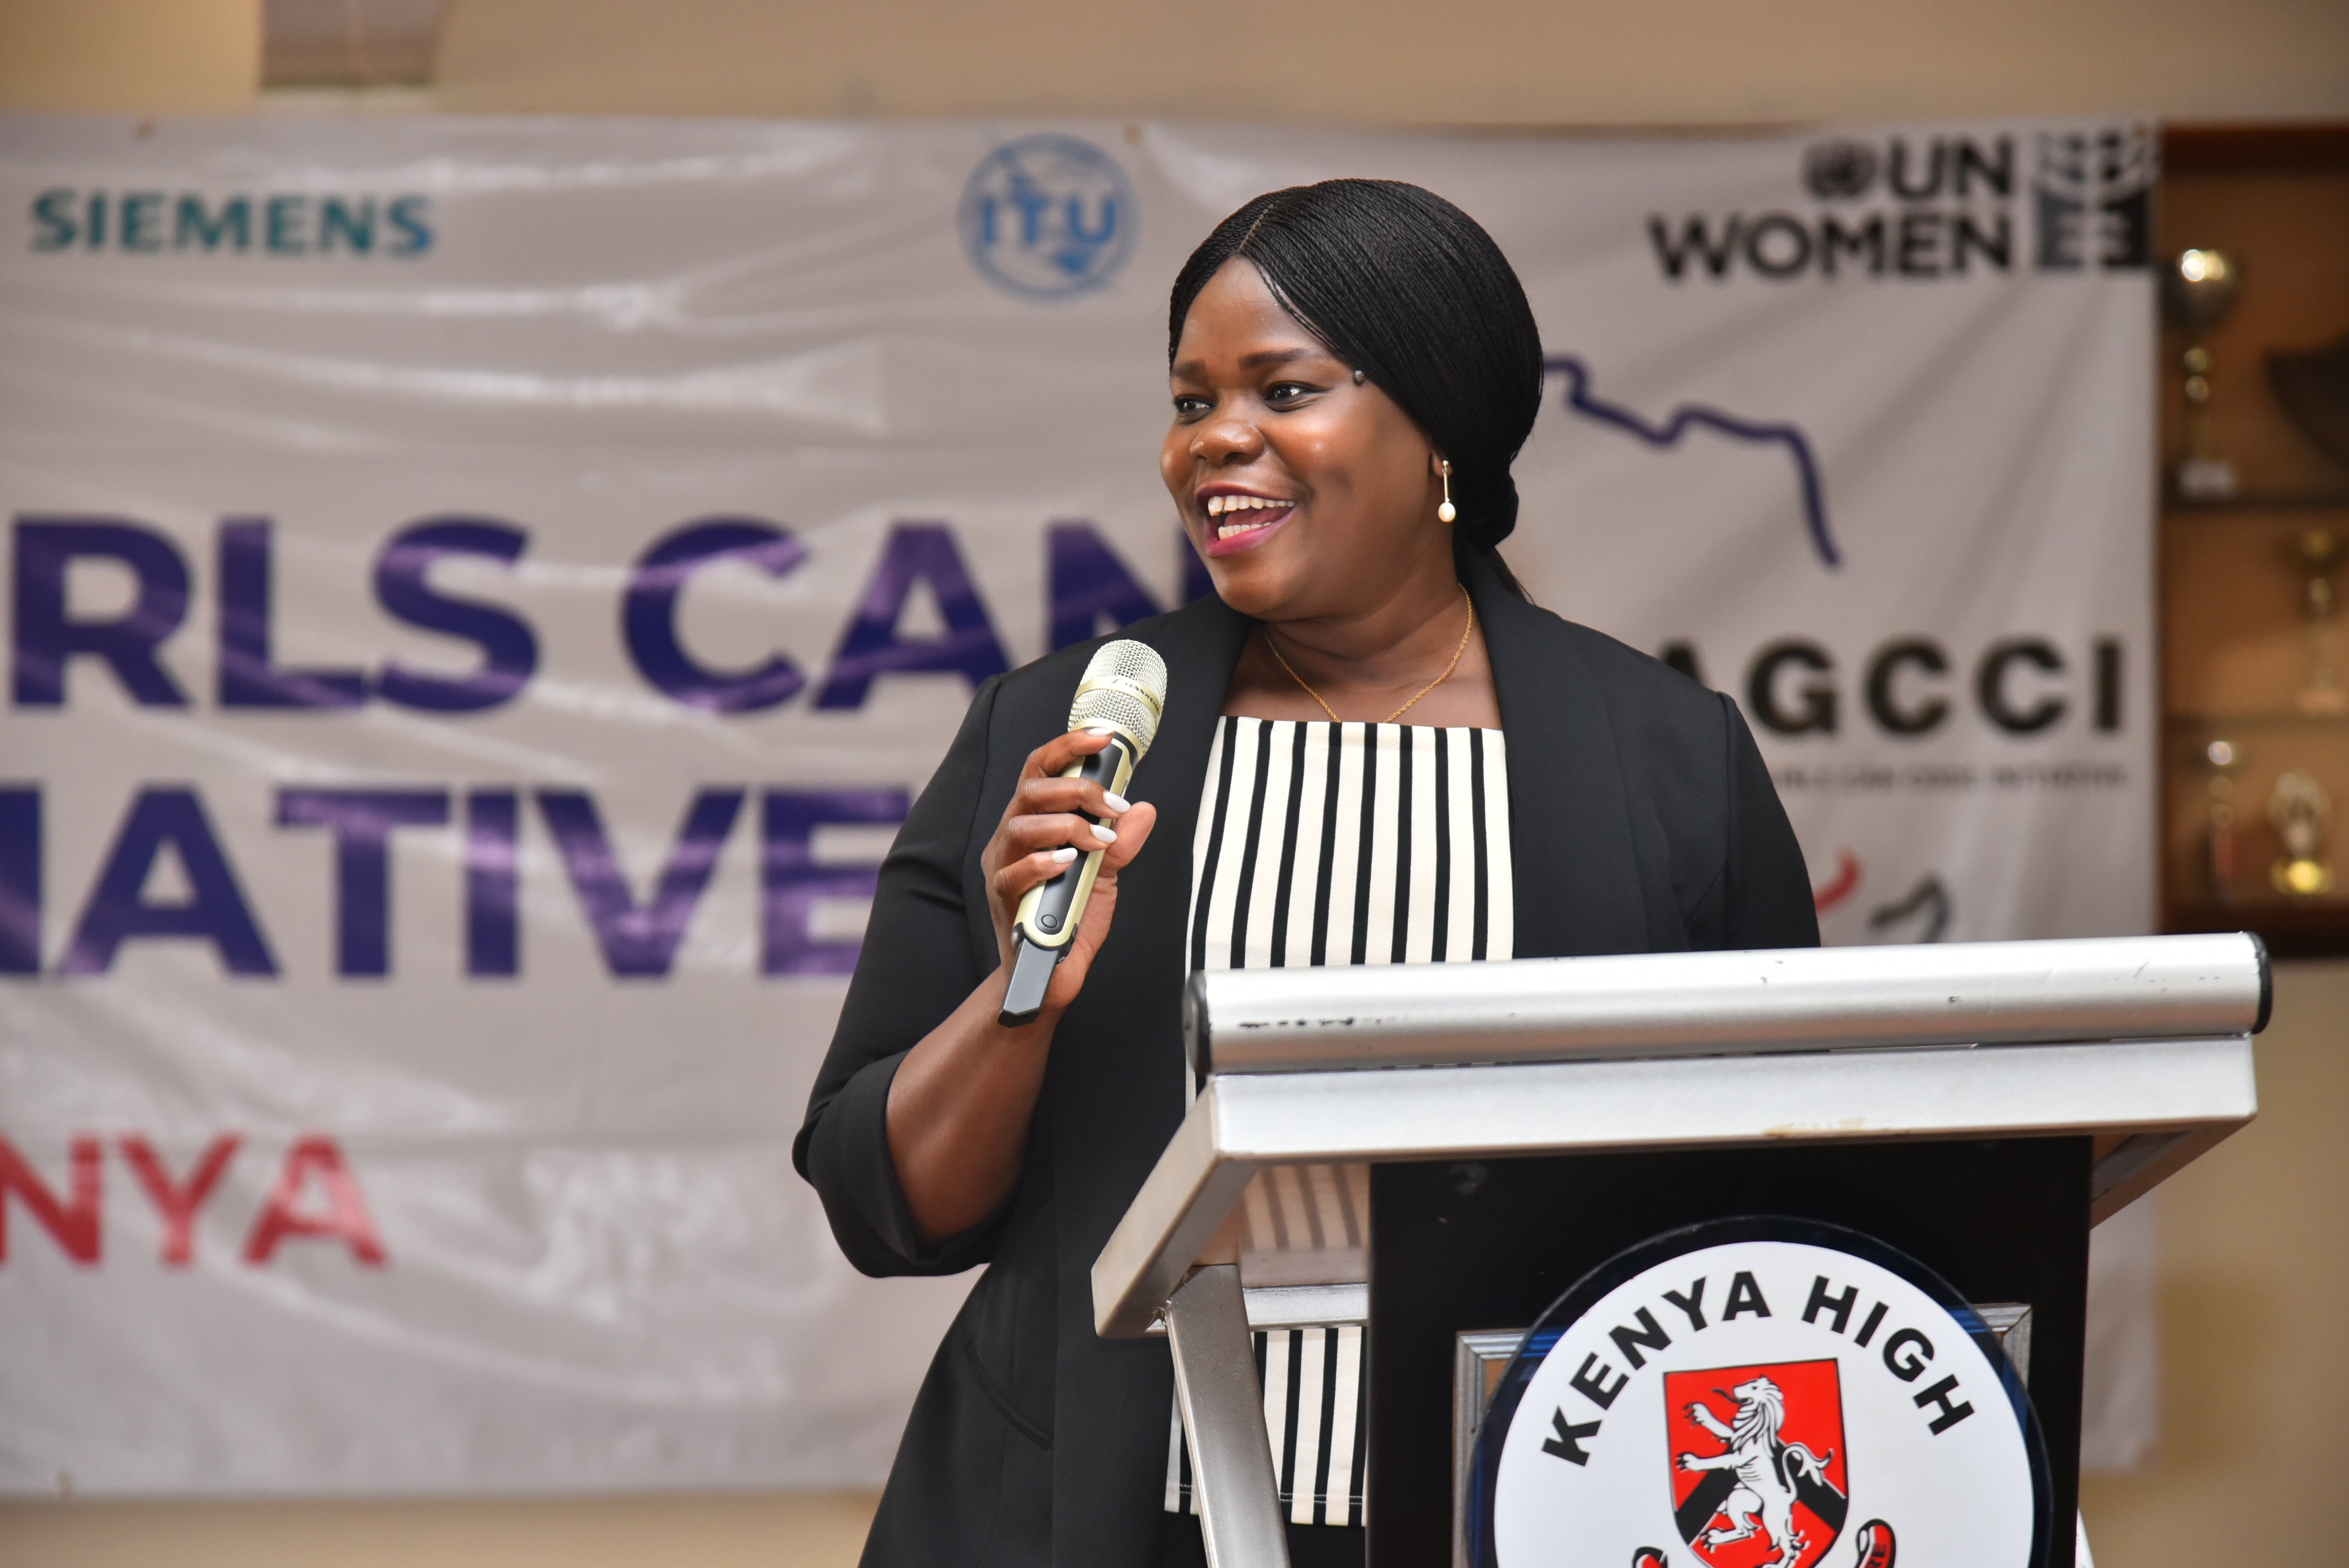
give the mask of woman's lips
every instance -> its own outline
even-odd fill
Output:
[[[1272,536],[1293,514],[1294,505],[1285,504],[1276,508],[1250,509],[1207,519],[1206,552],[1212,557],[1224,557],[1257,546]]]
[[[1216,491],[1201,498],[1202,510],[1207,512],[1207,553],[1223,556],[1260,543],[1294,512],[1293,500],[1232,491]]]

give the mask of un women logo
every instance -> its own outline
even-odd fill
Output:
[[[980,272],[1009,293],[1038,299],[1062,298],[1102,286],[1121,270],[1132,252],[1138,222],[1138,201],[1123,168],[1099,149],[1071,136],[1047,133],[1026,137],[1000,147],[978,165],[967,184],[959,208],[959,228],[967,253]]]

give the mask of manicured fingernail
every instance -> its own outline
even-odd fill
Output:
[[[1073,847],[1063,847],[1052,851],[1050,858],[1055,863],[1065,863],[1075,859],[1079,851]]]
[[[1096,737],[1106,738],[1113,736],[1116,732],[1112,727],[1094,727],[1088,729],[1087,733]]]
[[[1104,825],[1093,824],[1092,830],[1095,836],[1104,843],[1114,843],[1118,836],[1114,830]]]
[[[1124,799],[1115,794],[1104,792],[1103,800],[1107,808],[1112,812],[1121,814],[1130,810],[1130,803]]]

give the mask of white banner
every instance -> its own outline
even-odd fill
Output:
[[[1521,270],[1553,360],[1508,557],[1542,603],[1680,663],[1745,706],[1802,838],[1834,942],[2130,933],[2152,916],[2150,138],[2135,124],[1984,124],[1767,137],[1600,140],[1096,123],[1048,127],[426,119],[5,122],[0,150],[0,459],[11,682],[0,736],[0,1489],[354,1491],[870,1484],[884,1472],[910,1393],[966,1282],[864,1282],[841,1261],[787,1150],[850,968],[878,853],[985,676],[1178,601],[1195,579],[1158,479],[1167,285],[1216,219],[1264,189],[1345,173],[1422,181],[1478,216]]]

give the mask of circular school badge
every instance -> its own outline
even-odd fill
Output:
[[[2048,1555],[2050,1492],[2043,1446],[2027,1396],[1992,1333],[1961,1297],[1923,1265],[1857,1232],[1790,1218],[1741,1218],[1693,1226],[1652,1239],[1593,1270],[1545,1314],[1502,1377],[1478,1440],[1468,1500],[1471,1560],[1480,1568],[2038,1568]]]

